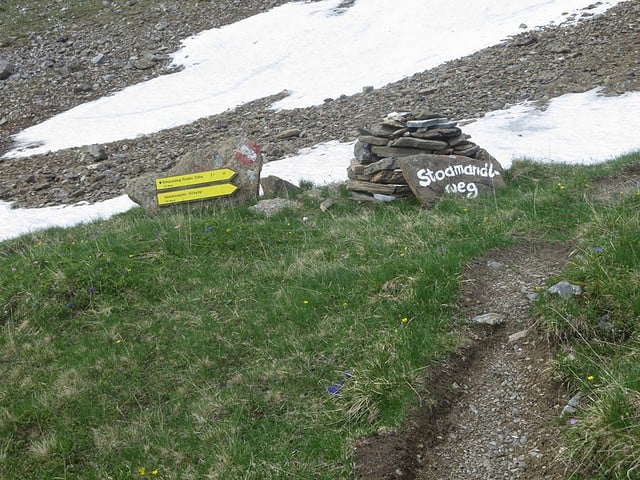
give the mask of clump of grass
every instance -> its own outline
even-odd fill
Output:
[[[542,323],[552,337],[564,345],[558,358],[558,365],[563,376],[574,385],[575,390],[584,393],[586,398],[567,431],[569,453],[574,462],[575,475],[581,478],[638,478],[640,465],[640,372],[638,359],[640,347],[640,190],[624,192],[611,202],[588,201],[591,216],[579,227],[579,243],[572,261],[562,277],[582,287],[584,294],[578,297],[563,299],[544,296],[539,308]]]
[[[576,415],[566,433],[570,456],[574,461],[573,472],[579,477],[596,475],[600,478],[618,478],[635,479],[640,475],[640,445],[638,441],[640,437],[640,374],[638,352],[638,345],[636,344],[618,347],[616,356],[607,358],[600,356],[601,363],[590,370],[594,372],[581,379],[582,390],[587,393],[587,400]]]

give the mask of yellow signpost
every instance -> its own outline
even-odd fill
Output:
[[[156,179],[157,200],[159,206],[166,206],[172,204],[232,195],[236,191],[238,187],[227,181],[232,179],[236,174],[236,172],[228,168],[194,173]],[[193,188],[183,188],[192,186],[199,185]]]

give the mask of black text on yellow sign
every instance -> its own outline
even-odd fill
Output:
[[[235,176],[236,172],[228,168],[223,168],[221,169],[199,172],[176,176],[161,178],[155,180],[157,190],[165,190],[182,187],[230,180]]]
[[[223,183],[221,184],[211,185],[194,188],[178,190],[167,192],[163,192],[157,193],[158,205],[161,206],[184,202],[188,202],[192,201],[231,195],[237,190],[236,186],[230,183]]]

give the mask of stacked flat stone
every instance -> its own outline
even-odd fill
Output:
[[[355,198],[389,200],[414,196],[398,165],[397,158],[421,154],[453,155],[481,159],[488,153],[469,140],[470,136],[462,132],[457,123],[433,114],[414,115],[410,113],[392,113],[378,123],[368,128],[361,128],[354,149],[354,156],[348,169],[348,181],[347,186]]]

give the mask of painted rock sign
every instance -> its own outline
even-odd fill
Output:
[[[431,205],[441,194],[450,193],[474,198],[486,189],[499,185],[502,177],[502,170],[494,158],[485,150],[470,140],[470,136],[464,133],[456,121],[451,121],[440,115],[428,112],[414,114],[410,112],[395,112],[388,115],[378,123],[359,129],[359,135],[354,147],[354,156],[347,170],[349,179],[347,186],[354,198],[365,200],[382,200],[387,201],[416,195],[424,205]],[[401,159],[422,155],[441,155],[445,160],[433,158],[423,165],[413,167],[413,162],[402,162],[405,166],[404,170],[400,168]],[[454,164],[446,157],[456,158]]]
[[[446,194],[453,194],[471,199],[504,186],[503,170],[500,164],[492,157],[473,159],[465,156],[447,155],[420,154],[396,159],[409,186],[423,206],[430,207],[442,196]]]
[[[237,190],[236,186],[228,182],[219,183],[226,180],[231,180],[236,174],[236,172],[227,168],[177,176],[156,179],[157,200],[158,206],[165,206],[180,203],[232,195]]]
[[[161,176],[156,173],[150,173],[129,183],[126,190],[131,199],[152,213],[159,211],[161,207],[201,200],[224,202],[228,205],[235,205],[258,197],[262,158],[260,148],[254,142],[240,138],[233,138],[219,145],[191,151],[178,158],[175,166]]]

